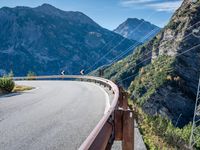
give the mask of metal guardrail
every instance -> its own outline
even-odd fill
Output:
[[[98,83],[107,87],[113,92],[114,96],[110,107],[106,114],[104,114],[104,115],[90,134],[82,144],[79,149],[80,150],[100,150],[111,149],[114,140],[121,140],[122,142],[122,149],[130,150],[134,149],[133,146],[133,119],[132,112],[128,109],[128,105],[125,101],[125,99],[127,100],[126,94],[123,94],[115,83],[109,80],[103,78],[90,76],[70,75],[55,75],[53,76],[42,76],[20,77],[14,77],[11,79],[16,80],[45,80],[61,79],[76,80],[92,82]],[[127,130],[124,129],[126,128]]]

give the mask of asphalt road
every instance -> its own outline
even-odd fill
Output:
[[[16,84],[25,85],[29,85],[37,88],[36,89],[18,94],[3,96],[0,97],[0,150],[73,150],[77,149],[93,129],[104,114],[105,106],[109,99],[107,93],[100,87],[92,83],[69,81],[21,81]]]

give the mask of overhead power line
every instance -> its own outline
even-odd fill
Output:
[[[94,67],[102,60],[116,48],[128,38],[125,38],[125,37],[120,41],[119,42],[119,43],[112,48],[104,55],[98,60],[90,67],[85,71],[88,72],[89,71]],[[135,31],[143,24],[144,24],[145,20],[144,20],[137,26],[136,27],[136,28],[129,33],[131,34]],[[152,17],[153,15],[157,13],[158,12],[155,12],[151,14],[148,18]]]
[[[195,46],[193,46],[193,47],[182,52],[177,54],[174,56],[172,57],[178,57],[196,48],[200,47],[200,44],[199,44]],[[137,73],[135,74],[134,74],[125,78],[125,79],[119,81],[117,82],[122,82],[131,78],[132,77],[136,76],[138,73]],[[151,59],[153,57],[148,57],[148,58],[144,60],[133,67],[135,68],[146,61]],[[161,65],[167,62],[163,61],[161,64]]]

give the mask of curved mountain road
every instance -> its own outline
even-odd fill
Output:
[[[107,104],[109,100],[108,94],[99,86],[92,83],[73,81],[18,81],[15,83],[22,85],[27,85],[36,87],[36,89],[18,94],[9,95],[0,97],[0,150],[42,150],[46,149],[51,150],[74,150],[78,148],[86,138],[96,125],[103,115]]]

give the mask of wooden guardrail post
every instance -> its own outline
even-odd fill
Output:
[[[125,150],[134,150],[134,118],[133,111],[129,109],[128,102],[128,93],[127,93],[121,88],[119,88],[120,93],[119,97],[119,101],[115,111],[115,140],[120,141],[122,141],[122,149]]]
[[[123,122],[122,124],[123,116],[123,109],[122,111],[123,107],[123,95],[122,90],[123,90],[120,86],[119,88],[119,94],[118,105],[116,107],[115,114],[115,118],[114,122],[115,126],[115,140],[118,141],[122,141],[123,135],[122,136],[123,130]]]
[[[133,112],[130,110],[126,110],[128,111],[124,111],[123,116],[123,133],[122,148],[124,150],[134,150],[134,127]]]
[[[99,70],[99,77],[103,77],[104,75],[104,69],[102,68],[100,69]]]
[[[114,122],[115,126],[115,140],[118,141],[122,141],[123,135],[122,136],[123,130],[123,126],[122,122],[123,116],[123,111],[121,110],[115,110],[115,118]]]

